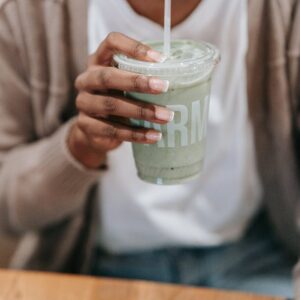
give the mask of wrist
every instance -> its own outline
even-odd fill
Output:
[[[86,168],[91,169],[97,169],[105,162],[106,154],[107,153],[103,152],[97,151],[91,147],[87,138],[82,131],[78,128],[76,124],[74,124],[70,131],[67,143],[69,150],[75,159],[85,166]]]

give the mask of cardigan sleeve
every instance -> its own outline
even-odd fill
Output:
[[[76,161],[69,152],[66,143],[66,138],[73,120],[68,121],[49,137],[37,140],[34,130],[32,104],[30,93],[30,87],[21,65],[21,60],[18,56],[18,51],[9,24],[3,13],[0,17],[0,229],[4,231],[17,232],[23,232],[39,230],[60,222],[74,214],[84,207],[88,192],[92,185],[98,181],[101,171],[87,170]]]

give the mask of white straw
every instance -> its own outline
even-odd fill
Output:
[[[167,57],[171,56],[170,55],[171,39],[171,0],[165,0],[165,9],[164,28],[164,55]]]

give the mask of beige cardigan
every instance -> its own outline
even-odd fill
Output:
[[[25,233],[12,263],[14,267],[57,271],[78,272],[87,272],[91,259],[97,223],[97,203],[93,194],[102,172],[86,170],[72,158],[64,142],[75,112],[74,103],[76,93],[73,87],[74,77],[84,70],[87,56],[87,0],[0,0],[0,228],[12,232]],[[299,64],[300,44],[300,0],[249,0],[249,31],[250,45],[248,57],[248,82],[249,108],[255,132],[258,165],[264,187],[265,202],[276,230],[284,243],[296,254],[300,255],[300,181],[299,170],[300,144],[299,88],[300,70]]]

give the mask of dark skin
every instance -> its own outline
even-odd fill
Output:
[[[137,41],[119,33],[111,33],[100,45],[96,52],[90,56],[87,70],[78,76],[75,84],[79,93],[75,103],[80,114],[71,129],[68,140],[68,147],[75,158],[88,168],[95,169],[99,168],[104,161],[108,152],[120,146],[124,141],[147,144],[152,144],[161,139],[161,133],[151,129],[138,129],[130,127],[126,121],[130,118],[140,119],[160,124],[166,124],[172,120],[174,113],[163,107],[149,104],[143,104],[127,99],[121,95],[123,91],[138,92],[153,94],[159,94],[165,92],[168,87],[168,83],[159,79],[122,71],[110,66],[114,53],[121,53],[139,60],[151,62],[158,62],[164,59],[162,55]],[[135,11],[159,24],[163,25],[164,0],[143,1],[137,0],[127,0]],[[185,20],[202,0],[172,0],[172,23],[173,27]]]
[[[126,0],[136,12],[141,15],[163,26],[164,24],[164,14],[162,13],[164,10],[164,0],[145,1],[135,0]],[[172,28],[184,21],[195,9],[199,4],[202,0],[172,0],[172,18],[171,22]],[[149,2],[146,5],[145,2]]]

